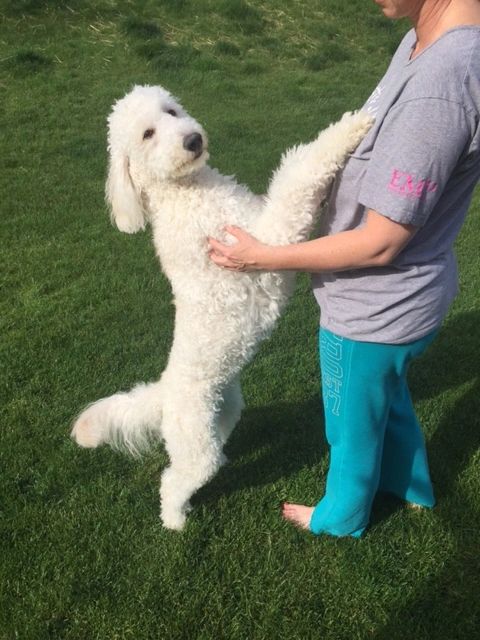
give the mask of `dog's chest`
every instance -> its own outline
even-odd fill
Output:
[[[166,275],[173,281],[176,275],[188,272],[197,276],[209,273],[214,269],[218,278],[218,269],[208,258],[208,237],[214,237],[222,241],[227,240],[224,230],[225,224],[234,224],[248,229],[250,219],[258,213],[260,199],[226,177],[224,183],[193,184],[186,188],[175,188],[163,189],[151,194],[150,201],[152,213],[151,220],[156,251]]]
[[[258,215],[260,200],[255,197],[239,202],[238,195],[223,191],[220,198],[212,197],[212,193],[205,194],[193,192],[186,197],[178,193],[173,197],[157,203],[156,211],[151,219],[155,249],[165,274],[170,281],[178,310],[182,309],[189,322],[200,315],[203,319],[203,325],[216,334],[218,318],[222,318],[226,341],[256,341],[270,331],[288,295],[289,287],[284,277],[266,273],[239,274],[221,269],[210,260],[208,253],[208,236],[226,241],[224,229],[226,224],[235,224],[247,228],[252,216]]]
[[[163,269],[169,279],[173,281],[177,275],[188,273],[193,275],[205,272],[210,269],[210,261],[208,257],[208,236],[221,237],[225,234],[221,231],[226,223],[226,215],[223,207],[217,202],[206,203],[199,193],[188,193],[188,196],[176,193],[176,197],[159,203],[158,209],[152,216],[153,237],[155,248]]]

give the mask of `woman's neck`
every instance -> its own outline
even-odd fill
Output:
[[[412,53],[412,57],[414,57],[444,34],[447,31],[457,26],[470,25],[480,25],[480,0],[426,0],[410,18],[414,27],[416,33],[417,39],[416,45]]]

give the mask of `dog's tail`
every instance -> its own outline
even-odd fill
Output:
[[[92,448],[106,443],[115,448],[128,451],[132,455],[137,456],[149,449],[153,440],[161,437],[162,399],[161,382],[146,384],[139,384],[128,392],[115,394],[97,401],[86,408],[75,421],[71,434],[80,446]]]
[[[289,149],[283,156],[279,167],[273,175],[266,198],[264,210],[258,219],[253,232],[259,240],[273,244],[286,244],[300,242],[307,239],[316,221],[316,214],[322,202],[327,198],[329,189],[337,172],[343,167],[349,154],[354,150],[370,128],[373,121],[370,115],[360,112],[344,114],[341,120],[322,131],[314,142]]]

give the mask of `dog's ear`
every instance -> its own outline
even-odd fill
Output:
[[[109,170],[106,185],[106,200],[110,207],[112,223],[113,221],[121,232],[134,233],[145,228],[145,218],[139,195],[137,193],[132,181],[129,171],[129,163],[128,156],[112,146],[110,149],[110,155]]]

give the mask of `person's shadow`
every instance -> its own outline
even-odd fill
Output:
[[[453,316],[444,326],[430,348],[421,359],[413,365],[410,380],[410,385],[414,401],[429,400],[432,407],[432,413],[429,418],[432,435],[427,434],[429,458],[437,496],[439,500],[449,493],[452,486],[477,449],[480,441],[480,313],[476,311]],[[446,390],[455,394],[456,401],[446,413],[442,413],[442,405],[436,410],[435,404],[430,400],[440,397]]]
[[[478,502],[478,478],[473,477],[469,468],[471,489],[465,481],[460,485],[459,480],[478,452],[480,438],[480,312],[469,312],[451,318],[417,367],[412,371],[411,386],[415,400],[433,399],[448,389],[457,398],[447,411],[432,411],[433,432],[427,443],[432,476],[437,500],[435,512],[443,527],[438,536],[443,536],[452,551],[447,563],[439,559],[437,571],[417,587],[403,605],[391,610],[387,624],[374,636],[378,640],[391,640],[396,638],[417,637],[423,640],[446,638],[460,640],[478,637],[480,626],[480,607],[478,603],[478,583],[480,572],[480,542]],[[440,422],[434,425],[437,414]]]

